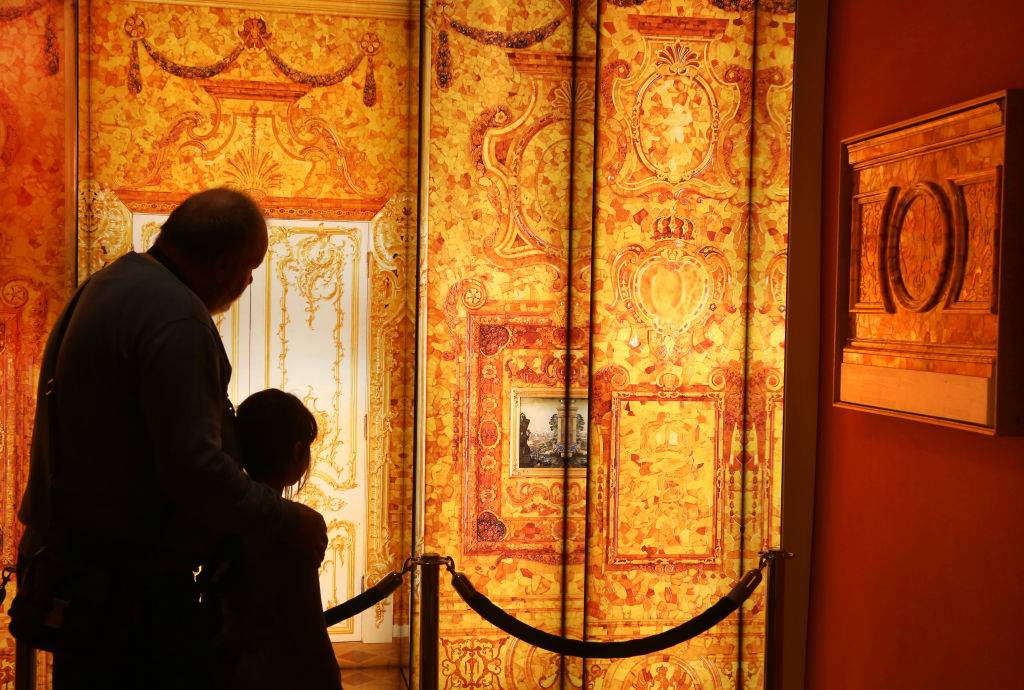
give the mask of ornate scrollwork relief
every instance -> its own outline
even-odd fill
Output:
[[[692,48],[676,42],[658,51],[654,72],[640,85],[629,113],[628,122],[635,153],[641,162],[659,179],[674,185],[684,182],[706,170],[712,159],[719,134],[721,117],[715,95],[707,81],[700,73],[701,59]]]
[[[132,213],[121,201],[113,191],[93,181],[87,179],[79,182],[78,206],[79,218],[78,234],[79,260],[78,274],[81,281],[132,249]]]
[[[415,198],[411,192],[403,191],[392,196],[372,221],[373,257],[382,270],[397,271],[400,263],[406,268],[411,262],[411,249],[415,247],[409,241],[410,233],[414,231],[413,223],[415,219]]]
[[[441,649],[443,656],[440,661],[441,672],[447,680],[447,688],[465,688],[502,687],[501,683],[503,649],[510,638],[506,636],[495,639],[489,639],[479,636],[471,637],[442,637],[441,642]]]
[[[446,325],[453,334],[459,334],[459,323],[464,322],[465,314],[469,311],[476,311],[488,303],[488,293],[484,277],[469,277],[456,281],[449,289],[443,307]]]
[[[320,566],[321,579],[326,577],[331,586],[325,591],[323,606],[328,608],[343,602],[357,591],[355,580],[357,526],[352,522],[345,520],[330,520],[327,525],[329,538],[328,548],[324,559]],[[355,618],[350,618],[331,629],[344,635],[354,633]],[[346,589],[338,588],[339,581],[345,583]]]
[[[319,432],[311,450],[312,462],[308,480],[296,496],[326,513],[333,550],[322,568],[331,596],[340,603],[354,592],[355,525],[339,516],[347,503],[345,492],[359,488],[357,441],[361,429],[356,416],[359,378],[350,374],[359,356],[357,335],[360,315],[357,299],[358,258],[361,254],[361,231],[354,227],[328,227],[321,223],[318,227],[271,226],[267,262],[266,326],[267,330],[266,375],[270,386],[271,325],[276,323],[277,347],[277,387],[305,389],[300,395],[316,419]],[[296,333],[316,334],[331,354],[329,374],[324,380],[311,379],[309,370],[293,376],[290,365],[296,364],[293,346],[301,352],[312,336],[292,346]],[[299,324],[291,325],[294,312],[301,314]]]
[[[642,35],[645,48],[642,63],[638,66],[620,62],[609,64],[602,73],[603,100],[611,101],[609,131],[615,138],[615,154],[608,157],[607,174],[616,192],[628,196],[660,191],[677,197],[685,190],[717,198],[727,198],[735,194],[736,172],[729,173],[730,156],[720,154],[721,146],[731,146],[731,140],[722,136],[733,124],[722,114],[731,111],[734,117],[750,117],[733,103],[739,100],[737,80],[718,75],[712,67],[709,49],[712,40],[725,32],[726,20],[637,16],[630,22]],[[728,101],[723,102],[723,93],[728,93]]]
[[[763,304],[759,309],[759,313],[769,315],[775,324],[782,326],[785,322],[787,295],[788,253],[785,249],[774,255],[769,261],[764,277],[766,298]]]
[[[279,386],[288,387],[289,340],[289,326],[291,319],[288,296],[293,285],[303,300],[306,326],[311,330],[322,306],[331,308],[331,339],[334,356],[331,365],[332,394],[327,410],[320,410],[318,399],[311,395],[307,400],[317,418],[320,433],[314,446],[314,459],[311,475],[338,491],[355,487],[355,468],[354,429],[349,429],[349,442],[344,441],[339,424],[345,383],[342,376],[343,360],[356,355],[344,340],[347,321],[356,319],[358,313],[346,303],[345,278],[355,257],[359,257],[360,233],[356,228],[327,228],[322,224],[316,228],[291,228],[278,226],[271,228],[267,262],[278,282],[279,294],[277,332],[279,342],[278,363]],[[348,323],[348,330],[354,330],[354,323]],[[354,390],[355,381],[348,381],[349,386]],[[342,445],[348,445],[347,452],[341,452]]]
[[[719,666],[707,657],[695,658],[687,654],[670,651],[633,659],[626,659],[615,664],[609,672],[604,687],[619,687],[630,690],[720,690],[730,686],[728,678],[724,678]]]
[[[330,195],[355,198],[350,203],[370,202],[375,212],[382,206],[389,190],[383,176],[373,184],[355,172],[366,167],[365,155],[356,144],[324,119],[296,106],[296,102],[306,91],[302,89],[275,89],[253,82],[201,82],[199,87],[213,98],[212,112],[188,111],[176,116],[151,150],[140,154],[139,173],[128,180],[121,193],[163,187],[176,170],[187,171],[197,186],[223,181],[247,192],[258,201],[295,206],[289,199]],[[301,183],[292,167],[297,163],[308,167]]]
[[[517,116],[507,104],[485,109],[475,121],[470,145],[472,158],[480,176],[477,181],[486,191],[488,199],[495,209],[499,222],[493,233],[484,238],[483,249],[487,258],[502,268],[514,268],[542,263],[552,266],[558,276],[568,268],[571,212],[563,201],[568,198],[577,206],[576,213],[589,217],[590,195],[576,195],[570,190],[572,155],[578,169],[590,169],[593,148],[589,132],[577,133],[577,140],[573,141],[572,117],[585,121],[593,118],[593,93],[581,83],[574,94],[570,81],[573,62],[568,55],[530,51],[508,52],[509,61],[520,72],[529,77],[529,95],[526,105]],[[574,262],[589,263],[588,255],[573,255]]]
[[[553,690],[558,687],[573,690],[583,687],[581,667],[548,651],[540,649],[513,637],[504,657],[505,675],[505,688],[535,688],[541,690]]]
[[[367,480],[367,584],[373,584],[396,567],[398,546],[391,529],[389,489],[396,478],[391,475],[401,472],[401,462],[393,458],[396,443],[404,443],[404,439],[392,440],[392,434],[404,434],[403,414],[411,402],[402,386],[403,379],[394,362],[402,360],[403,333],[409,334],[413,316],[407,292],[409,272],[415,265],[409,241],[413,228],[415,198],[411,192],[402,192],[390,198],[371,223],[372,249],[370,267],[370,361],[368,415],[368,439],[369,461]],[[374,623],[378,628],[383,624],[388,601],[384,600],[375,607]]]

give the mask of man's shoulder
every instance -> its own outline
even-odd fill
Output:
[[[204,324],[210,321],[209,313],[197,295],[162,265],[140,254],[132,252],[121,257],[94,275],[92,279],[98,292],[102,292],[104,300],[115,300],[125,308],[123,313],[133,314],[151,326],[194,318]]]

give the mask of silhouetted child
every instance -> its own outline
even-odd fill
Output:
[[[317,566],[292,557],[286,545],[260,534],[251,534],[230,547],[221,563],[213,564],[211,595],[221,614],[215,642],[220,657],[225,660],[223,681],[230,690],[341,690],[340,673],[324,622]],[[284,494],[308,477],[311,461],[310,447],[317,435],[316,420],[297,397],[276,389],[269,389],[250,396],[237,408],[237,426],[244,468],[252,478]]]

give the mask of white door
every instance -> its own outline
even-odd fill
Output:
[[[320,575],[322,596],[325,608],[342,602],[360,592],[366,565],[367,481],[366,413],[368,402],[368,351],[369,345],[368,258],[370,223],[363,221],[328,221],[268,219],[270,241],[266,259],[254,274],[252,285],[230,311],[215,319],[234,369],[228,393],[236,405],[253,392],[274,386],[300,397],[316,418],[320,433],[313,449],[311,477],[294,498],[322,512],[327,523],[330,542]],[[391,607],[387,608],[388,619],[380,627],[356,617],[330,628],[334,641],[391,641]],[[150,214],[133,215],[133,247],[141,252],[150,246],[166,216]]]

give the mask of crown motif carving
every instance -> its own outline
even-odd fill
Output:
[[[656,217],[652,224],[652,239],[657,240],[671,239],[688,240],[693,240],[694,227],[691,220],[671,214]]]

